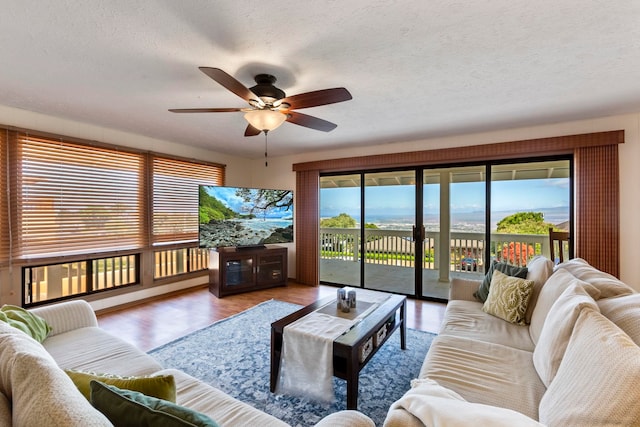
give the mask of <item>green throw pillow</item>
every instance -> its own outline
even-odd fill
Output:
[[[489,294],[493,272],[497,270],[509,276],[511,276],[526,279],[528,271],[527,267],[520,267],[509,264],[505,262],[493,262],[486,273],[483,281],[476,292],[473,294],[475,298],[481,302],[485,302]]]
[[[109,419],[115,427],[138,427],[142,426],[183,427],[219,427],[217,423],[207,416],[192,410],[161,399],[154,398],[135,391],[124,390],[93,380],[90,382],[91,394],[90,401],[93,406]]]
[[[487,299],[482,308],[484,312],[500,318],[511,323],[521,325],[525,325],[525,314],[533,289],[534,283],[533,281],[505,275],[497,269],[493,274],[491,285]]]
[[[24,332],[39,342],[43,342],[51,331],[51,328],[44,319],[20,307],[11,305],[5,305],[0,308],[0,320]]]
[[[72,380],[81,393],[90,401],[90,381],[96,380],[106,384],[115,386],[121,389],[140,392],[148,396],[154,397],[172,402],[176,402],[176,387],[173,375],[166,375],[138,377],[128,376],[120,376],[108,374],[100,374],[66,369],[65,371]]]

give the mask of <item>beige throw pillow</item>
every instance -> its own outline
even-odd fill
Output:
[[[630,295],[612,298],[601,299],[597,303],[602,314],[613,322],[625,332],[636,344],[640,346],[640,293],[635,293]]]
[[[560,365],[579,314],[586,307],[599,311],[596,302],[587,293],[581,285],[574,283],[564,291],[551,307],[545,321],[537,344],[533,353],[533,363],[543,383],[548,387],[555,376]]]
[[[623,295],[627,295],[634,292],[632,288],[615,277],[609,274],[597,269],[589,264],[584,260],[580,258],[575,258],[558,265],[555,270],[565,270],[575,277],[597,288],[600,292],[600,298],[608,298]]]
[[[537,345],[547,315],[552,306],[562,293],[569,287],[575,284],[582,286],[589,295],[596,301],[599,297],[600,293],[597,289],[585,282],[581,281],[565,270],[556,270],[547,281],[539,293],[537,302],[533,310],[529,331],[532,341]]]
[[[483,310],[487,313],[512,323],[521,325],[525,325],[525,314],[527,307],[533,288],[533,281],[509,276],[495,269],[492,278],[488,296],[483,306]]]
[[[638,384],[640,380],[640,348],[621,330],[597,311],[587,308],[580,313],[564,356],[557,373],[541,400],[539,408],[539,422],[551,426],[640,426],[640,388]]]
[[[546,282],[553,272],[554,263],[544,256],[536,256],[527,263],[528,272],[527,273],[526,279],[535,282],[525,315],[525,320],[528,325],[531,321],[531,317],[537,301],[539,293]]]

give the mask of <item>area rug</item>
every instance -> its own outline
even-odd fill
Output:
[[[335,403],[324,404],[297,397],[272,394],[269,389],[270,357],[270,324],[302,307],[301,306],[276,300],[270,300],[150,351],[151,355],[167,368],[176,368],[204,381],[234,397],[278,418],[293,426],[300,427],[312,426],[327,414],[346,409],[346,381],[334,377]],[[392,403],[403,395],[410,387],[410,381],[418,376],[423,360],[435,335],[407,328],[407,349],[403,351],[400,347],[399,331],[395,332],[370,361],[360,373],[358,409],[373,419],[377,426],[381,426]]]

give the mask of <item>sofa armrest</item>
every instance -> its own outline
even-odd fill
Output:
[[[85,300],[74,300],[31,309],[29,311],[45,319],[52,329],[50,336],[85,327],[97,327],[98,324],[96,316],[91,306]]]
[[[328,415],[318,422],[314,427],[375,427],[375,424],[369,417],[362,413],[354,410],[342,410]]]
[[[478,301],[473,295],[477,290],[482,282],[478,280],[473,280],[457,278],[452,278],[450,284],[449,296],[449,300],[459,300]]]

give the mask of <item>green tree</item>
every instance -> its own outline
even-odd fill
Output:
[[[327,228],[356,228],[356,220],[352,217],[345,213],[340,213],[339,215],[334,217],[322,219],[320,222],[320,227]]]
[[[549,227],[553,227],[553,224],[545,222],[543,213],[539,212],[520,212],[507,216],[497,223],[497,233],[514,234],[548,234]]]
[[[289,190],[255,189],[241,188],[236,191],[236,196],[241,197],[245,202],[249,202],[250,209],[248,213],[252,215],[256,213],[256,211],[265,215],[270,211],[276,209],[283,209],[289,212],[293,207],[293,192]]]
[[[225,206],[224,204],[214,197],[208,194],[202,186],[199,189],[199,222],[203,224],[209,223],[212,220],[222,220],[237,217],[237,214],[232,210]]]

